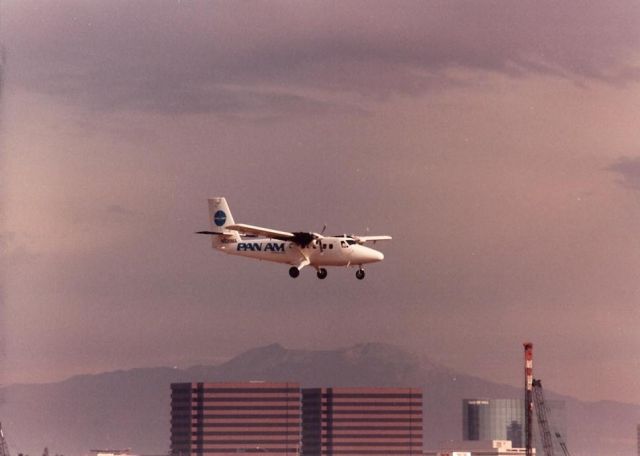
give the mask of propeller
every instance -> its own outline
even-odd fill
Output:
[[[323,234],[328,226],[325,224],[322,229],[320,233],[312,232],[294,232],[293,235],[292,242],[303,248],[307,247],[311,244],[318,246],[322,253],[324,249],[321,241],[324,237]]]
[[[310,244],[316,239],[316,235],[314,233],[304,232],[294,232],[293,235],[292,242],[293,242],[301,247],[306,247]]]
[[[320,247],[320,251],[322,254],[324,249],[322,241],[322,236],[324,233],[328,225],[324,224],[317,241]]]
[[[322,241],[323,235],[328,225],[324,224],[322,229],[320,233],[314,233],[316,245],[318,245],[319,248],[321,253],[323,253],[324,249]]]
[[[352,235],[353,239],[360,245],[364,244],[364,242],[360,237],[356,235]]]

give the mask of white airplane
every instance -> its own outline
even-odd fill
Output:
[[[293,278],[298,277],[301,269],[309,265],[315,268],[319,279],[325,279],[328,273],[325,266],[357,266],[356,276],[360,281],[365,277],[364,264],[382,261],[385,256],[380,252],[361,244],[392,239],[391,236],[357,236],[353,235],[325,236],[321,233],[309,232],[289,232],[249,225],[235,223],[224,197],[208,198],[211,231],[199,231],[198,234],[212,235],[212,247],[231,255],[236,255],[261,260],[290,264],[289,275]]]

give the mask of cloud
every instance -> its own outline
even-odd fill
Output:
[[[620,178],[617,182],[629,189],[640,191],[640,157],[624,157],[608,167],[607,170],[617,173]]]
[[[170,113],[205,112],[235,114],[266,107],[276,112],[316,112],[335,105],[309,93],[314,91],[346,93],[369,97],[419,93],[447,84],[460,84],[459,79],[451,77],[452,70],[491,71],[518,77],[534,74],[550,74],[582,82],[594,79],[617,85],[640,78],[637,58],[640,54],[640,4],[633,0],[605,2],[515,2],[504,0],[480,2],[406,2],[400,7],[394,3],[371,1],[289,3],[285,2],[189,2],[149,1],[79,2],[68,0],[51,5],[33,1],[12,1],[5,7],[5,39],[15,80],[33,90],[53,94],[98,109],[132,109]],[[259,86],[279,88],[270,92],[254,90]],[[282,94],[282,88],[296,89],[295,94]],[[246,91],[224,89],[230,83]]]

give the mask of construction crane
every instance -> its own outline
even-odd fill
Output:
[[[1,421],[0,423],[0,456],[10,456],[10,455],[7,443],[5,439],[3,431]]]
[[[562,451],[564,456],[570,456],[566,443],[560,433],[555,431],[552,438],[551,429],[551,425],[549,419],[549,411],[545,403],[543,390],[541,380],[535,378],[532,383],[533,389],[533,395],[535,404],[535,408],[545,456],[555,456],[555,453],[553,443],[553,438],[555,437]]]
[[[526,456],[532,456],[533,452],[532,437],[534,404],[539,429],[543,446],[544,456],[555,456],[553,441],[554,436],[562,451],[564,456],[570,456],[565,440],[560,433],[556,431],[552,437],[549,419],[549,411],[546,405],[541,380],[533,378],[533,344],[529,342],[524,343],[525,404],[525,452]]]
[[[526,456],[533,456],[532,443],[532,430],[533,400],[533,368],[532,364],[533,358],[533,344],[529,342],[524,342],[524,355],[525,399],[525,424],[524,428],[525,434],[526,452]]]

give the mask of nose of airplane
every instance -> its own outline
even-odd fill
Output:
[[[355,247],[351,258],[353,264],[361,264],[377,262],[384,260],[384,255],[380,252],[374,249],[360,245],[357,246],[353,246]]]
[[[366,262],[378,262],[383,260],[384,259],[384,255],[380,252],[374,249],[366,247],[365,255],[366,259]]]

